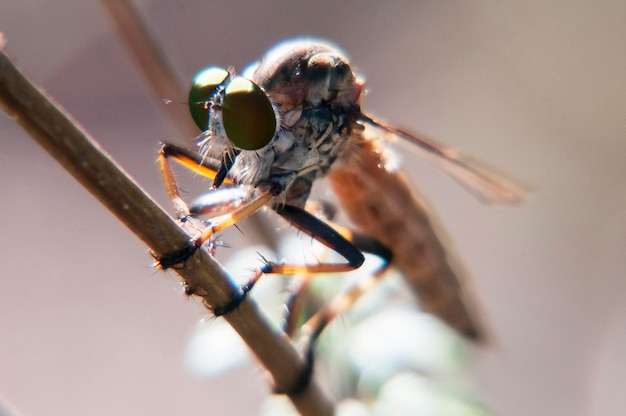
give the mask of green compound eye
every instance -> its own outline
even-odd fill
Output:
[[[188,102],[191,115],[194,121],[201,131],[206,131],[208,127],[210,109],[209,108],[211,98],[221,84],[229,77],[229,73],[224,69],[216,67],[208,67],[196,74],[193,84],[190,90]]]
[[[267,145],[273,137],[276,131],[276,115],[268,97],[258,85],[242,77],[237,77],[232,80],[226,88],[222,104],[222,117],[225,131],[230,141],[237,147],[244,150],[257,150]]]

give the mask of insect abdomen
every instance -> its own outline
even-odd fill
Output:
[[[380,241],[393,251],[394,264],[417,294],[424,310],[437,316],[467,337],[476,340],[484,338],[474,318],[464,289],[448,260],[446,251],[435,231],[428,213],[400,173],[386,170],[382,156],[370,141],[365,140],[359,144],[358,151],[341,165],[329,173],[328,177],[341,205],[354,225],[362,232]]]

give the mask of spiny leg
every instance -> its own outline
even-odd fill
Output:
[[[346,231],[340,232],[301,208],[288,205],[274,206],[276,212],[302,232],[310,236],[336,252],[347,260],[342,263],[325,263],[301,265],[283,264],[268,262],[257,270],[247,284],[242,287],[241,292],[243,297],[249,292],[262,275],[271,273],[284,274],[307,274],[344,272],[353,270],[361,266],[365,259],[361,250],[379,255],[386,263],[376,274],[375,280],[383,273],[392,257],[391,251],[375,240],[364,236],[350,233]],[[296,393],[306,386],[309,382],[313,367],[313,345],[316,338],[326,325],[340,312],[344,310],[366,291],[365,287],[360,286],[358,290],[351,290],[347,295],[342,297],[343,301],[339,306],[335,301],[331,307],[324,307],[325,314],[317,314],[313,317],[318,317],[316,324],[309,327],[314,331],[307,339],[303,352],[308,364],[307,369],[301,376],[297,384],[292,387],[288,392],[275,392],[279,393]],[[215,311],[213,313],[227,313],[231,310]],[[345,238],[343,234],[349,235],[349,239]]]
[[[373,238],[340,227],[343,236],[361,251],[376,255],[382,259],[383,263],[375,272],[356,283],[347,290],[340,293],[312,316],[305,324],[300,327],[300,336],[298,344],[309,361],[311,367],[314,356],[313,349],[316,341],[324,329],[340,314],[350,309],[359,298],[368,291],[383,276],[390,266],[393,256],[391,250]],[[296,309],[287,309],[287,321],[292,323],[295,319],[289,315],[299,313]],[[292,306],[300,307],[301,301],[291,300]],[[300,297],[300,294],[296,293],[291,297]]]
[[[203,214],[215,210],[214,203],[219,205],[218,211],[228,212],[213,219],[203,226],[203,231],[191,240],[187,246],[177,252],[157,258],[161,268],[167,268],[183,262],[192,255],[195,251],[219,232],[233,225],[256,212],[282,191],[279,185],[272,183],[260,183],[255,190],[257,194],[251,200],[242,201],[241,205],[233,204],[228,198],[229,192],[236,190],[232,188],[223,190],[216,190],[223,182],[232,183],[227,176],[229,170],[233,163],[232,159],[221,162],[205,157],[188,149],[169,144],[163,144],[159,156],[159,162],[167,191],[175,206],[177,217],[183,222],[199,214]],[[227,191],[225,198],[201,199],[190,207],[181,197],[172,169],[168,161],[170,158],[193,171],[210,178],[214,179],[213,192]],[[223,315],[237,308],[250,290],[245,284],[233,299],[226,304],[212,308],[216,316]]]
[[[283,330],[289,338],[293,338],[294,335],[298,327],[299,317],[304,306],[306,297],[308,293],[314,275],[310,273],[306,273],[291,283],[288,289],[289,295],[284,305]]]
[[[391,250],[376,240],[367,236],[356,233],[351,233],[349,240],[358,248],[364,252],[376,255],[383,260],[383,264],[375,271],[365,279],[358,282],[345,291],[340,293],[316,313],[301,327],[300,334],[299,345],[306,350],[312,349],[317,339],[326,326],[330,323],[340,314],[351,308],[357,300],[371,288],[385,273],[390,267],[393,256]]]
[[[198,236],[194,237],[187,246],[177,252],[162,256],[157,258],[160,267],[164,269],[183,262],[188,258],[199,248],[206,242],[221,231],[240,221],[256,212],[271,200],[275,195],[271,187],[269,188],[261,189],[261,193],[248,202],[229,213],[225,214],[213,219]],[[183,222],[189,215],[182,220]]]
[[[191,210],[180,194],[169,159],[173,159],[189,169],[206,177],[214,179],[213,188],[218,187],[223,182],[232,183],[227,176],[228,171],[233,162],[232,159],[220,162],[214,159],[207,158],[191,150],[171,144],[164,143],[160,150],[158,160],[166,190],[173,204],[177,218],[183,223],[193,216]],[[165,269],[182,263],[207,241],[220,231],[251,215],[282,191],[276,184],[262,184],[257,188],[258,193],[255,197],[229,212],[212,220],[199,235],[193,238],[186,246],[177,252],[157,257],[159,267]]]
[[[304,324],[300,327],[303,338],[306,334],[311,334],[312,340],[306,344],[313,345],[315,339],[322,331],[336,316],[350,308],[356,301],[386,271],[392,259],[392,251],[377,240],[354,231],[350,229],[333,223],[328,223],[333,228],[360,251],[376,255],[383,260],[383,265],[369,278],[370,282],[360,282],[346,291],[338,295],[332,302],[328,303]],[[306,295],[313,277],[312,273],[306,273],[292,290],[286,302],[284,319],[285,323],[284,329],[288,336],[292,337],[295,333],[297,320],[304,303],[304,299]]]
[[[285,264],[273,262],[267,262],[256,270],[252,276],[241,288],[242,297],[247,294],[264,274],[283,274],[288,275],[344,272],[356,269],[364,262],[364,257],[360,250],[342,236],[334,229],[303,209],[289,205],[273,206],[276,212],[300,230],[335,251],[348,261],[341,263],[327,263],[298,265],[294,264]],[[216,316],[225,315],[234,309],[239,305],[229,305],[229,308],[217,308],[213,311]]]
[[[174,173],[168,160],[173,159],[187,168],[204,176],[209,178],[214,179],[220,168],[220,163],[213,159],[204,158],[196,152],[182,147],[167,143],[163,143],[158,154],[158,161],[163,181],[168,195],[174,206],[176,217],[180,220],[184,220],[191,214],[188,206],[181,196],[178,186],[174,177]]]
[[[222,164],[219,160],[203,156],[203,155],[193,150],[184,147],[169,143],[162,143],[159,153],[159,158],[172,159],[178,163],[199,174],[208,178],[214,179]],[[225,183],[232,183],[231,179],[226,179]]]
[[[302,324],[299,320],[305,305],[305,301],[314,275],[309,272],[293,280],[288,289],[289,294],[284,306],[284,320],[283,329],[288,337],[293,338],[296,331]],[[337,214],[337,209],[334,204],[328,201],[320,199],[309,199],[306,203],[305,210],[313,214],[332,227],[350,241],[350,231],[332,222]]]

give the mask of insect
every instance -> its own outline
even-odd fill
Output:
[[[423,309],[435,315],[468,338],[481,339],[482,333],[461,281],[447,261],[445,248],[434,231],[425,208],[400,173],[388,168],[382,150],[381,136],[392,135],[414,146],[476,195],[490,202],[513,203],[520,199],[514,190],[464,163],[450,151],[429,140],[377,121],[362,112],[360,104],[364,91],[364,81],[354,73],[346,56],[335,45],[316,39],[295,39],[277,44],[239,76],[232,70],[210,67],[196,75],[189,97],[191,115],[201,131],[197,152],[170,144],[162,145],[159,160],[167,190],[180,221],[201,214],[214,215],[189,250],[160,258],[161,267],[167,267],[180,262],[195,249],[214,238],[218,232],[267,205],[294,226],[342,255],[346,262],[301,265],[267,262],[257,270],[233,302],[213,309],[217,316],[231,312],[263,274],[321,273],[346,271],[358,268],[364,261],[363,252],[371,252],[383,258],[385,263],[371,279],[378,279],[391,264],[397,267],[418,296]],[[357,232],[334,228],[305,210],[313,183],[322,176],[328,179],[339,204],[346,212]],[[181,197],[169,163],[170,158],[213,179],[212,192],[189,207]],[[339,302],[314,317],[307,327],[311,343],[340,307]],[[340,298],[350,303],[366,289],[359,285]]]

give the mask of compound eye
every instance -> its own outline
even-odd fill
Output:
[[[209,67],[197,73],[194,79],[193,84],[190,90],[188,101],[191,115],[194,121],[201,131],[205,132],[208,128],[210,108],[210,102],[212,97],[215,93],[220,85],[224,83],[230,74],[224,69],[216,67]]]
[[[241,77],[236,77],[227,85],[222,103],[222,117],[224,128],[229,139],[236,147],[245,150],[257,150],[267,145],[275,135],[277,122],[274,110],[268,97],[260,87],[251,81]]]

